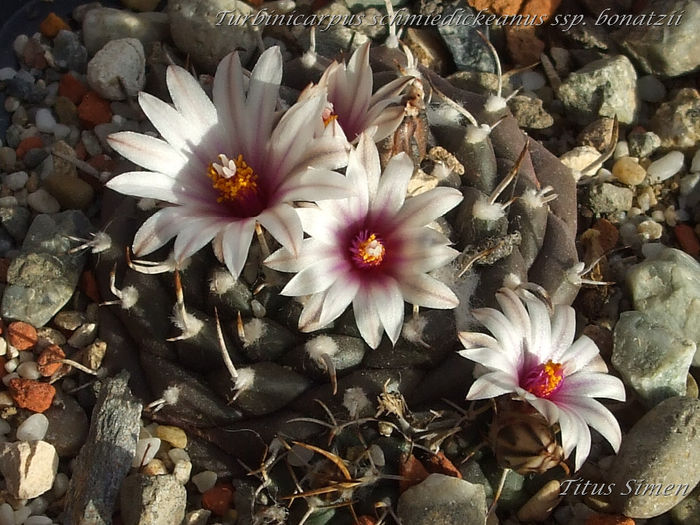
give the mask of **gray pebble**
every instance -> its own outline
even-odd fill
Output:
[[[632,207],[633,201],[634,193],[630,188],[616,186],[609,183],[599,183],[591,186],[588,196],[588,204],[594,214],[613,213],[620,211],[627,211]]]
[[[168,14],[158,12],[146,13],[134,13],[130,11],[101,7],[89,10],[83,19],[83,39],[88,52],[93,55],[110,41],[127,38],[134,38],[139,40],[148,52],[153,43],[168,38]],[[197,33],[186,33],[181,36],[187,39],[197,38]],[[213,31],[201,34],[201,38],[209,38],[213,37]]]
[[[145,56],[143,46],[140,41],[133,37],[110,41],[101,48],[89,62],[87,68],[87,79],[89,86],[104,98],[110,100],[123,100],[127,98],[136,96],[143,88],[145,84]]]
[[[636,157],[641,158],[650,157],[661,145],[661,139],[656,133],[649,131],[640,133],[634,132],[629,134],[627,139],[630,155]]]
[[[121,517],[124,525],[169,525],[181,523],[185,515],[187,492],[184,486],[177,481],[173,475],[164,475],[150,476],[136,473],[126,478],[122,484],[120,498]]]
[[[61,30],[54,40],[54,46],[53,50],[54,60],[59,69],[66,70],[75,71],[79,73],[84,73],[87,65],[87,58],[88,54],[86,48],[83,46],[79,36],[73,32],[65,30]]]

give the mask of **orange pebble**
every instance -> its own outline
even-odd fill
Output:
[[[584,525],[635,525],[635,521],[633,519],[620,515],[596,514],[589,516]]]
[[[97,125],[110,122],[112,118],[112,113],[109,102],[101,97],[96,93],[92,91],[88,91],[84,96],[78,107],[78,116],[83,126],[89,129],[93,128]]]
[[[20,321],[11,322],[7,329],[8,341],[12,346],[21,351],[31,349],[37,342],[38,338],[37,331],[33,326],[28,323]]]
[[[23,378],[15,378],[10,380],[9,385],[9,392],[18,407],[41,413],[47,410],[51,405],[57,390],[51,384]]]
[[[23,159],[26,153],[31,149],[40,148],[44,146],[43,140],[38,136],[33,136],[25,139],[21,141],[16,149],[16,154],[18,158]]]
[[[407,489],[421,482],[427,478],[429,474],[423,465],[413,454],[402,457],[399,467],[399,475],[401,476],[401,480],[399,481],[400,491],[402,493]]]
[[[54,374],[57,370],[61,368],[62,364],[60,360],[65,359],[66,355],[58,345],[52,344],[44,349],[39,355],[37,359],[37,363],[40,374],[45,377],[48,377]]]
[[[53,38],[58,35],[59,31],[64,30],[70,30],[70,26],[63,19],[54,13],[52,11],[41,23],[39,27],[40,30],[43,35],[49,38]]]
[[[700,242],[693,228],[686,224],[679,224],[674,227],[674,233],[682,250],[694,257],[700,256]]]
[[[377,521],[377,519],[371,516],[365,515],[363,515],[358,517],[357,521],[357,525],[376,525]]]
[[[72,102],[77,105],[80,104],[83,98],[88,91],[86,86],[70,73],[66,73],[60,78],[58,95],[68,98]]]
[[[216,516],[224,516],[231,507],[234,496],[234,489],[232,485],[228,483],[225,483],[216,485],[202,494],[202,506],[206,509],[211,510]]]
[[[442,451],[440,451],[435,455],[431,456],[426,463],[427,470],[431,473],[437,473],[462,479],[462,475],[452,462],[448,459]]]

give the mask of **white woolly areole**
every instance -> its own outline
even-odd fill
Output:
[[[432,104],[427,107],[428,118],[430,122],[436,125],[456,126],[460,126],[464,118],[457,110],[446,104],[432,105]]]
[[[326,335],[320,335],[306,342],[305,346],[305,350],[311,359],[317,363],[322,364],[324,355],[333,356],[339,351],[339,348],[335,341],[330,337]]]
[[[525,205],[532,209],[539,208],[544,204],[542,197],[538,191],[533,188],[525,190],[520,199]]]
[[[504,208],[498,203],[491,204],[486,200],[482,198],[475,201],[472,212],[473,216],[484,221],[496,221],[505,216]]]
[[[137,206],[140,210],[145,211],[149,211],[155,209],[156,205],[156,200],[151,198],[142,198],[137,201]]]
[[[181,310],[179,306],[175,303],[172,320],[176,327],[182,331],[181,339],[188,339],[195,336],[200,332],[204,325],[204,323],[192,314],[184,312],[184,319]]]
[[[255,375],[254,369],[248,367],[244,368],[238,369],[238,375],[235,381],[234,389],[238,391],[246,390],[252,387],[254,383]]]
[[[162,395],[162,399],[166,404],[171,405],[176,404],[179,398],[180,392],[180,388],[177,386],[170,386],[163,391]]]
[[[231,289],[235,284],[236,280],[228,270],[224,268],[216,268],[213,273],[209,285],[210,291],[215,294],[222,295]]]
[[[458,332],[470,330],[474,324],[474,319],[471,313],[471,300],[475,292],[480,279],[478,273],[472,271],[466,274],[455,283],[451,288],[459,300],[459,304],[454,310],[456,328]]]
[[[121,290],[121,294],[120,301],[121,306],[124,310],[128,310],[134,306],[137,302],[139,297],[138,290],[133,286],[130,285],[125,287]]]
[[[427,323],[427,319],[421,315],[414,317],[410,317],[403,325],[401,333],[404,339],[414,344],[421,344],[424,342],[423,335]]]
[[[489,113],[493,113],[501,111],[507,108],[507,104],[506,99],[500,96],[496,95],[490,95],[487,100],[484,107],[485,111]]]
[[[345,390],[343,397],[343,406],[348,410],[350,417],[354,419],[358,417],[367,410],[372,408],[372,405],[364,390],[360,387],[352,387]]]
[[[471,125],[467,126],[467,131],[465,135],[465,139],[468,144],[475,144],[483,142],[488,138],[492,128],[485,124],[480,125],[482,126],[476,127]]]
[[[260,318],[253,318],[244,324],[243,329],[244,333],[243,342],[244,348],[252,345],[263,337],[267,330],[267,327]]]
[[[90,243],[92,247],[92,253],[99,253],[103,252],[107,250],[111,247],[112,243],[111,237],[107,233],[99,231],[94,234],[94,238]]]

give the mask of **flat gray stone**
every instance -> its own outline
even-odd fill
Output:
[[[66,498],[66,506],[63,521],[64,525],[86,524],[95,525],[109,525],[116,506],[118,493],[123,480],[129,472],[135,454],[140,425],[142,405],[132,394],[127,384],[128,374],[123,372],[117,376],[106,380],[102,383],[92,417],[88,439],[76,459]]]
[[[168,38],[168,14],[158,12],[140,13],[134,13],[126,10],[98,7],[87,12],[83,21],[83,39],[89,55],[93,55],[107,43],[113,40],[128,38],[135,38],[139,40],[147,51],[154,42]]]
[[[613,485],[611,499],[614,510],[632,518],[651,518],[660,515],[669,510],[690,494],[700,480],[700,400],[683,397],[665,399],[643,416],[623,438],[621,448],[609,471],[609,482]]]
[[[120,498],[121,517],[124,525],[167,525],[180,524],[185,516],[186,501],[187,495],[185,487],[177,481],[173,475],[164,475],[150,476],[139,474],[134,474],[125,479],[121,489]]]
[[[404,491],[399,499],[397,511],[403,525],[459,525],[484,522],[487,510],[484,489],[482,485],[476,485],[455,477],[448,476],[441,474],[431,474],[422,482]]]
[[[627,273],[626,281],[636,310],[645,313],[652,323],[664,327],[679,338],[683,338],[697,343],[700,339],[700,264],[689,255],[679,250],[658,245],[656,253],[651,253],[651,248],[647,248],[647,259],[643,262],[633,266]],[[700,366],[700,353],[696,351],[692,366]]]
[[[68,254],[73,245],[68,236],[86,238],[91,228],[89,221],[81,211],[71,210],[49,215],[43,214],[36,217],[29,228],[22,247],[22,253],[12,261],[8,270],[8,284],[2,300],[1,313],[3,318],[21,320],[38,327],[45,324],[66,304],[73,294],[86,259],[86,253]]]
[[[651,128],[659,137],[661,141],[661,148],[670,149],[686,149],[695,147],[700,140],[700,94],[696,88],[683,88],[678,91],[670,101],[662,103],[654,115],[650,124]]]
[[[146,79],[145,72],[146,59],[143,46],[139,40],[134,38],[125,38],[108,42],[97,52],[87,65],[87,79],[89,86],[105,99],[112,100],[123,100],[129,97],[135,97],[144,87]]]
[[[588,196],[588,204],[594,214],[612,213],[629,210],[633,203],[634,193],[631,189],[614,185],[609,183],[599,183],[591,186]]]
[[[645,404],[652,406],[669,397],[682,396],[686,394],[687,375],[696,349],[696,342],[680,337],[676,333],[652,322],[647,315],[634,311],[621,313],[620,319],[615,327],[612,363],[622,376],[625,384],[632,387]]]
[[[579,124],[587,124],[600,117],[608,117],[612,118],[616,115],[621,123],[631,123],[635,121],[639,101],[637,93],[637,77],[634,67],[628,58],[623,55],[617,55],[591,62],[579,70],[570,74],[561,85],[558,91],[558,97],[563,103],[567,111],[567,115]]]

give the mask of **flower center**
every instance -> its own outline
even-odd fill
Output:
[[[263,207],[261,191],[258,182],[258,176],[253,169],[244,160],[240,153],[235,160],[231,160],[225,155],[218,155],[219,162],[210,164],[207,173],[212,182],[212,186],[219,192],[218,203],[228,202],[235,205],[233,210],[236,216],[247,217],[259,214]]]
[[[328,104],[324,109],[322,113],[322,118],[324,125],[324,127],[331,123],[332,121],[337,119],[338,115],[333,112],[333,106],[329,101]]]
[[[522,384],[523,388],[541,398],[548,398],[559,389],[564,378],[562,370],[562,365],[559,363],[555,363],[550,360],[547,363],[538,365],[534,368],[526,375]]]
[[[370,234],[366,229],[357,234],[352,243],[350,250],[353,260],[359,268],[377,267],[381,264],[384,258],[386,251],[385,247],[380,238],[374,233]]]

